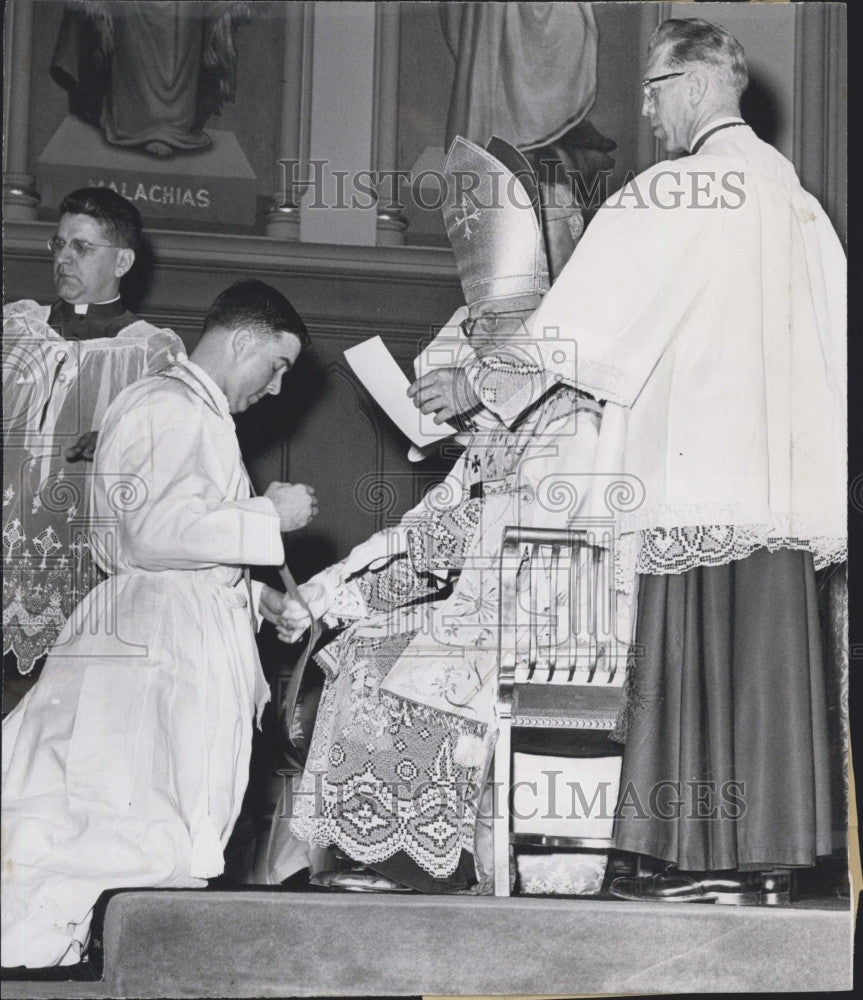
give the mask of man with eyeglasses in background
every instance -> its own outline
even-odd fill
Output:
[[[141,220],[136,208],[110,187],[80,189],[66,196],[60,206],[60,217],[56,234],[49,239],[48,245],[54,259],[53,273],[58,300],[52,304],[48,318],[48,324],[67,340],[88,340],[113,336],[138,319],[123,304],[120,292],[120,280],[131,268],[140,244]]]
[[[57,231],[49,240],[57,300],[47,307],[26,299],[4,306],[3,349],[4,476],[3,513],[4,571],[3,578],[4,714],[16,705],[75,605],[101,578],[90,558],[87,517],[90,470],[98,425],[107,407],[123,388],[145,375],[159,371],[184,349],[175,333],[141,321],[124,307],[120,290],[121,279],[132,267],[140,242],[142,224],[137,208],[109,187],[90,187],[71,192],[61,203]]]

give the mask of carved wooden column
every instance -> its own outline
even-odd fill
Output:
[[[375,74],[372,142],[372,163],[377,175],[377,245],[404,246],[404,234],[407,224],[403,216],[400,198],[400,179],[396,176],[398,148],[398,90],[400,27],[400,3],[377,2],[376,7],[375,38]]]
[[[284,45],[281,78],[281,104],[278,179],[273,205],[266,217],[266,236],[289,240],[300,240],[300,214],[299,203],[307,185],[302,182],[308,177],[309,162],[311,82],[313,59],[314,25],[314,4],[310,1],[283,4]]]
[[[28,153],[33,21],[34,5],[32,0],[13,0],[6,5],[4,16],[4,62],[5,72],[4,89],[7,95],[4,100],[3,187],[3,208],[5,219],[12,221],[25,221],[36,219],[35,207],[39,200],[35,187],[35,179],[28,171]]]

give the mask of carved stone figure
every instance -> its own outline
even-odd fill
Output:
[[[69,92],[70,111],[102,129],[109,144],[139,148],[160,158],[209,146],[212,139],[202,130],[208,119],[235,98],[237,53],[235,43],[236,26],[248,20],[251,3],[228,0],[158,0],[125,0],[88,0],[65,11],[51,66],[52,77]]]

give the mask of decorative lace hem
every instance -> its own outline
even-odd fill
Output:
[[[617,590],[630,594],[638,574],[679,574],[701,566],[717,566],[748,557],[758,548],[766,548],[770,551],[789,549],[811,551],[816,570],[847,559],[847,537],[829,535],[800,537],[790,533],[779,533],[774,525],[695,525],[648,529],[627,534],[616,540],[615,563],[615,579]]]
[[[488,728],[454,719],[455,725],[443,729],[440,713],[381,693],[379,697],[359,698],[353,716],[355,729],[344,738],[337,726],[337,690],[328,683],[319,706],[316,730],[289,828],[296,837],[318,847],[336,845],[358,863],[369,865],[388,859],[401,850],[432,877],[446,878],[455,871],[462,851],[474,852],[475,796],[479,793],[481,768],[456,764],[453,754],[460,737],[480,739]],[[373,679],[357,655],[340,646],[337,655],[342,661],[339,675],[349,672],[353,686],[360,694]],[[432,742],[446,734],[446,738],[432,760],[422,761],[405,746],[399,734],[415,732]],[[364,731],[376,745],[375,757],[369,758],[367,745],[359,746]],[[349,763],[343,755],[351,743],[358,744],[359,754]],[[339,778],[333,778],[333,766],[341,768]],[[352,654],[356,659],[353,669],[349,666]],[[377,724],[383,727],[375,741]]]

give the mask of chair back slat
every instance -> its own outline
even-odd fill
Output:
[[[615,637],[612,533],[608,528],[560,530],[510,527],[505,530],[500,566],[499,683],[501,696],[510,703],[512,684],[530,684],[622,686],[626,649]]]

